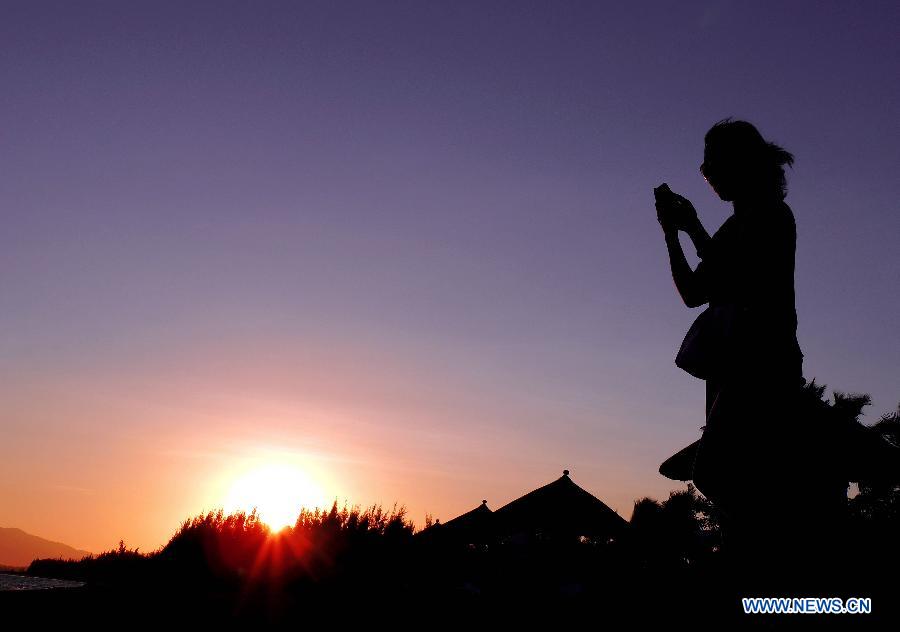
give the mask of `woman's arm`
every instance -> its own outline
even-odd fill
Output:
[[[673,279],[677,289],[685,305],[692,308],[708,302],[708,296],[702,281],[688,263],[678,237],[678,230],[673,227],[664,227],[664,234],[668,252]],[[702,243],[704,247],[710,238],[698,220],[699,230],[693,226],[688,233],[699,251],[701,247],[698,242]]]
[[[686,221],[686,225],[682,227],[691,239],[698,254],[701,258],[711,238],[695,213],[692,218]]]
[[[678,237],[678,230],[684,230],[692,240],[699,256],[703,258],[705,250],[711,239],[701,222],[691,202],[679,194],[672,193],[657,200],[657,212],[659,221],[663,229],[668,250],[673,279],[681,298],[688,307],[696,307],[708,302],[709,298],[701,275],[689,267]]]

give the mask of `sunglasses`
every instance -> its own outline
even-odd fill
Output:
[[[699,170],[701,174],[706,178],[708,178],[710,173],[715,173],[718,169],[716,162],[705,161],[700,164]]]

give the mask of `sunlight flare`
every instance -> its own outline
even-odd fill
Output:
[[[301,469],[291,465],[281,464],[269,464],[252,469],[235,480],[229,489],[224,508],[226,512],[243,511],[249,512],[255,507],[261,520],[274,530],[279,530],[293,525],[302,507],[313,508],[317,506],[324,507],[325,497],[323,490]]]

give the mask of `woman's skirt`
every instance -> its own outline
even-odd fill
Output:
[[[770,570],[790,560],[796,562],[790,567],[808,569],[834,553],[828,551],[842,531],[847,501],[847,485],[833,476],[826,436],[815,425],[816,420],[803,410],[801,394],[804,381],[799,372],[785,372],[778,374],[749,373],[722,381],[707,381],[706,422],[694,461],[693,480],[696,487],[720,509],[725,546],[748,563]]]

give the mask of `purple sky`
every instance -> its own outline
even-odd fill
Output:
[[[280,445],[330,458],[328,492],[359,502],[406,502],[419,525],[427,510],[446,520],[487,498],[494,508],[570,469],[574,480],[628,517],[633,499],[678,488],[655,472],[663,458],[700,436],[704,385],[673,366],[674,352],[697,311],[685,308],[674,291],[651,189],[663,181],[693,201],[710,233],[731,213],[699,175],[705,131],[726,115],[746,119],[796,156],[787,199],[797,219],[796,294],[805,375],[834,389],[872,394],[866,422],[894,409],[900,397],[898,158],[898,5],[893,2],[452,2],[4,2],[0,8],[0,379],[0,523],[63,538],[80,547],[112,546],[120,536],[153,546],[215,494],[180,483],[190,471],[208,477],[215,468],[172,461],[241,452],[240,445]],[[143,495],[171,512],[145,533],[121,516],[130,494]],[[77,509],[102,513],[105,522],[86,533],[63,530]]]

